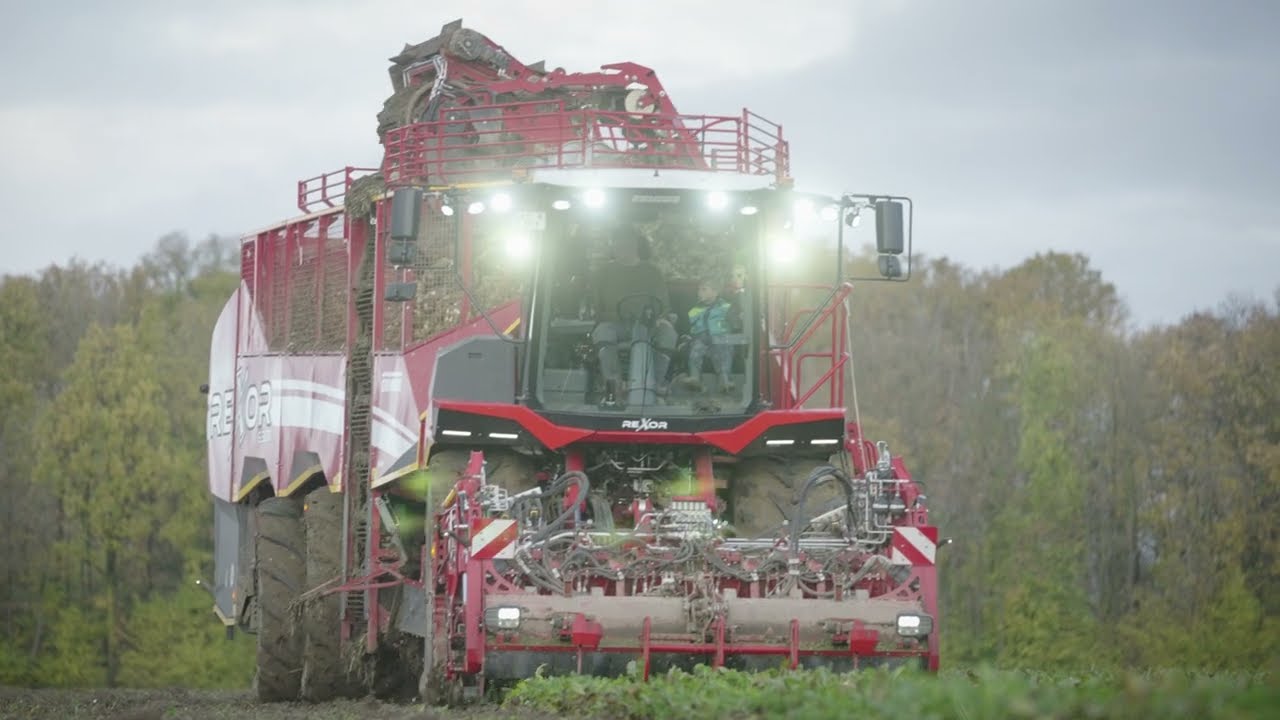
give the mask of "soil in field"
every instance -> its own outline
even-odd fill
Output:
[[[250,691],[202,691],[178,689],[152,690],[115,689],[79,690],[10,688],[0,686],[0,720],[202,720],[433,720],[440,718],[467,720],[541,720],[550,716],[532,713],[499,709],[493,705],[455,710],[426,708],[421,705],[387,703],[373,699],[336,701],[316,704],[304,703],[261,704]]]

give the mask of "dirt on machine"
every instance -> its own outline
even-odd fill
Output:
[[[256,693],[261,701],[319,700],[372,693],[459,704],[534,674],[649,675],[700,664],[741,669],[939,667],[937,536],[920,486],[886,443],[865,437],[858,418],[850,336],[853,283],[909,279],[912,202],[892,194],[807,192],[794,182],[782,127],[747,110],[723,116],[681,114],[652,69],[627,61],[580,73],[521,61],[459,20],[390,59],[391,94],[376,119],[384,157],[377,167],[348,166],[298,182],[298,216],[242,236],[241,281],[213,329],[208,405],[209,486],[215,509],[215,612],[228,629],[257,635]],[[858,232],[866,232],[873,263],[850,257]]]

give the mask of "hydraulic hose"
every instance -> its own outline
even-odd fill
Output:
[[[585,500],[589,495],[589,480],[585,473],[578,471],[570,471],[561,475],[548,487],[547,496],[554,497],[568,490],[571,483],[577,483],[578,489],[578,497]],[[532,544],[543,541],[555,531],[564,526],[578,511],[577,503],[573,503],[568,507],[557,517],[534,534],[531,540]]]
[[[845,473],[831,465],[825,465],[815,469],[807,478],[792,510],[789,530],[789,549],[793,554],[799,551],[800,535],[808,521],[805,511],[806,502],[811,491],[815,488],[831,479],[839,481],[846,497],[845,507],[848,514],[847,519],[851,528],[853,524],[853,506],[855,491],[853,483]]]

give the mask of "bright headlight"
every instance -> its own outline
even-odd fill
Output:
[[[769,254],[772,260],[777,263],[783,265],[788,265],[795,261],[796,253],[792,238],[776,238],[771,241],[769,247]]]
[[[726,193],[722,191],[713,191],[707,194],[707,201],[708,207],[714,210],[720,210],[726,207],[729,199]]]
[[[506,252],[509,257],[516,260],[523,260],[528,258],[532,253],[532,243],[530,239],[527,235],[517,234],[508,237],[504,243]]]
[[[808,219],[813,215],[815,210],[813,201],[811,199],[802,197],[797,199],[794,204],[794,213],[797,219]]]
[[[931,616],[911,613],[905,613],[897,615],[896,622],[898,635],[906,637],[920,637],[929,635],[933,628],[933,620]]]
[[[491,200],[491,206],[494,211],[501,213],[510,210],[512,206],[512,200],[511,196],[505,193],[497,193]]]
[[[597,188],[593,188],[585,191],[583,198],[585,205],[592,208],[598,208],[604,205],[606,197],[603,190]]]
[[[519,628],[522,615],[521,607],[502,606],[500,607],[490,607],[485,610],[485,622],[488,629],[511,630]]]

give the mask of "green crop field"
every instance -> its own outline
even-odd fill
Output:
[[[839,718],[912,720],[1063,719],[1193,718],[1199,720],[1280,718],[1280,684],[1275,673],[1095,673],[1079,675],[991,670],[949,670],[935,676],[916,672],[872,670],[842,675],[821,671],[750,674],[704,669],[658,676],[645,683],[636,678],[603,679],[580,677],[535,678],[516,685],[505,697],[469,707],[449,709],[377,701],[371,698],[320,703],[258,703],[249,690],[115,689],[0,688],[0,720],[46,718],[94,720],[480,720],[664,719]]]
[[[532,710],[569,717],[600,717],[615,720],[650,718],[816,718],[973,719],[1002,718],[1280,718],[1280,687],[1274,675],[1178,673],[1058,675],[990,670],[951,671],[935,676],[914,672],[876,670],[842,675],[821,671],[754,674],[699,669],[691,674],[673,673],[644,683],[634,679],[608,680],[582,677],[540,678],[518,685],[505,699],[503,708]]]

